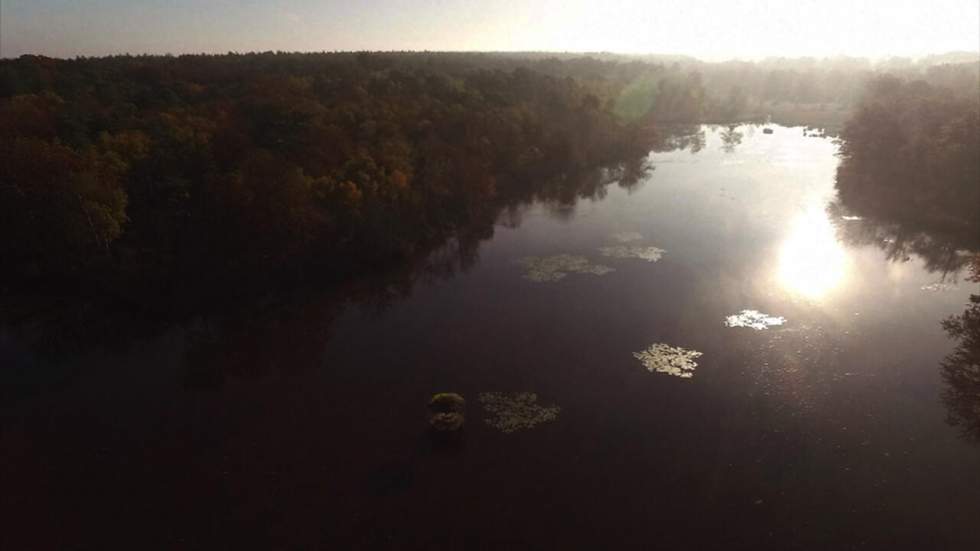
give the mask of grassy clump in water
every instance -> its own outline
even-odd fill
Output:
[[[455,432],[462,428],[465,423],[465,400],[461,395],[454,393],[437,393],[430,400],[428,405],[429,411],[429,424],[435,430],[441,432]]]
[[[658,372],[682,378],[692,378],[697,365],[694,360],[702,355],[700,351],[690,350],[661,343],[657,343],[652,345],[646,350],[632,354],[651,372]]]
[[[597,275],[603,275],[615,271],[612,267],[590,263],[586,257],[566,254],[545,257],[526,257],[519,260],[526,270],[524,278],[538,283],[549,282],[554,282],[562,279],[570,273],[577,273]]]
[[[619,243],[627,243],[643,239],[642,234],[632,231],[626,232],[620,232],[610,235],[611,239]]]
[[[730,315],[726,317],[725,324],[728,327],[744,327],[758,330],[762,330],[772,326],[782,325],[786,322],[785,318],[778,316],[770,316],[756,310],[743,310],[738,314]]]
[[[523,392],[519,393],[483,393],[478,396],[488,416],[485,420],[487,424],[505,433],[509,433],[532,428],[539,424],[556,420],[560,411],[559,406],[542,406],[537,403],[537,394]]]
[[[660,260],[666,251],[660,248],[652,246],[619,245],[615,246],[608,246],[599,248],[600,253],[604,256],[615,258],[634,258],[648,261],[649,262],[655,262]]]

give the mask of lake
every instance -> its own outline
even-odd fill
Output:
[[[166,328],[122,346],[87,350],[53,362],[25,349],[8,327],[0,336],[0,351],[12,373],[44,368],[59,374],[0,405],[0,500],[5,520],[35,533],[43,548],[190,548],[479,549],[754,548],[976,549],[980,544],[980,448],[948,423],[940,363],[955,347],[940,321],[961,313],[976,285],[955,269],[941,270],[918,254],[896,254],[889,237],[869,239],[868,220],[833,208],[836,143],[795,127],[701,127],[674,144],[683,148],[649,154],[647,174],[628,185],[615,183],[564,201],[542,200],[511,206],[475,250],[448,245],[397,281],[348,301],[312,294],[259,322],[230,316]],[[459,392],[466,400],[466,426],[457,441],[440,442],[427,433],[426,404],[435,392]]]

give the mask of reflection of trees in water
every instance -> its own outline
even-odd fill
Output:
[[[380,314],[396,302],[409,296],[417,282],[428,280],[445,280],[471,268],[477,262],[479,244],[493,235],[493,223],[477,225],[448,237],[425,254],[399,263],[338,288],[323,290],[311,289],[249,302],[232,309],[207,314],[187,328],[183,364],[183,382],[186,387],[205,390],[220,388],[229,377],[259,377],[271,374],[285,374],[312,369],[320,366],[333,321],[345,305],[352,304],[371,312]]]
[[[840,202],[831,204],[828,210],[837,224],[840,237],[846,242],[858,245],[874,245],[885,251],[887,258],[894,262],[905,262],[915,255],[921,258],[928,271],[942,274],[942,280],[956,281],[963,270],[969,267],[971,274],[967,279],[972,282],[980,282],[980,253],[965,247],[976,247],[975,235],[928,232],[912,224],[875,218],[867,209],[859,211],[863,217],[850,216]],[[946,386],[942,396],[947,409],[949,423],[960,428],[965,437],[980,442],[980,295],[974,294],[964,313],[946,319],[941,323],[949,336],[958,341],[956,348],[940,363],[940,371]]]
[[[856,216],[839,200],[828,205],[828,213],[837,227],[838,235],[842,241],[854,245],[874,245],[884,251],[888,260],[895,262],[909,261],[914,254],[922,259],[927,270],[943,274],[943,278],[950,277],[954,278],[970,261],[972,257],[968,250],[973,244],[969,235],[959,235],[927,231],[910,224],[878,218],[874,212],[860,211],[861,216]]]
[[[82,364],[75,360],[94,349],[122,353],[131,342],[159,334],[168,326],[143,312],[132,310],[128,305],[117,302],[88,298],[32,297],[0,297],[0,397],[0,403],[8,403],[14,400],[61,387],[70,383],[81,374]]]
[[[951,338],[958,341],[955,350],[945,357],[940,365],[941,374],[947,386],[943,394],[943,400],[947,408],[949,424],[960,428],[964,436],[976,442],[980,442],[980,295],[975,294],[970,296],[970,303],[962,314],[950,317],[942,322],[943,327]],[[973,273],[969,280],[980,283],[980,255],[975,255],[972,261],[971,268]]]
[[[645,157],[636,157],[627,160],[619,166],[615,174],[615,178],[620,188],[624,189],[630,192],[636,191],[649,175],[655,169],[648,161]]]
[[[689,149],[692,153],[697,153],[704,149],[706,142],[706,138],[703,125],[671,125],[658,130],[660,138],[653,151],[664,152],[676,150],[685,150]]]
[[[736,130],[736,126],[732,125],[721,132],[720,136],[723,143],[722,148],[725,153],[732,153],[741,142],[743,138],[743,134]]]
[[[220,388],[228,376],[253,377],[274,373],[289,373],[319,367],[334,316],[339,306],[338,302],[328,297],[312,300],[308,296],[300,300],[282,301],[266,305],[255,305],[243,310],[205,318],[187,330],[183,360],[183,383],[187,388],[206,389]]]
[[[574,217],[576,204],[583,199],[599,202],[607,196],[609,184],[615,183],[621,188],[631,192],[636,190],[654,169],[644,156],[636,156],[610,167],[601,167],[569,173],[564,173],[552,179],[540,182],[525,189],[526,192],[512,197],[499,206],[496,215],[496,221],[504,226],[514,228],[519,226],[524,212],[534,203],[541,203],[553,217],[563,220],[569,220]]]
[[[625,187],[645,178],[649,168],[640,160],[632,160],[613,167],[595,168],[569,173],[522,188],[473,216],[469,222],[452,233],[441,236],[411,258],[405,259],[373,274],[364,275],[343,289],[312,300],[305,294],[208,317],[206,322],[190,330],[185,353],[184,384],[196,388],[219,388],[229,376],[255,376],[314,368],[320,364],[333,320],[344,304],[353,304],[380,313],[397,301],[408,296],[419,281],[448,279],[473,267],[477,262],[480,243],[493,237],[495,222],[515,227],[520,226],[523,209],[536,202],[546,204],[551,212],[574,216],[574,206],[579,199],[602,199],[609,183],[618,182]]]

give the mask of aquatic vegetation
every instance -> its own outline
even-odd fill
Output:
[[[485,421],[488,425],[506,433],[532,428],[539,424],[556,420],[560,411],[559,406],[542,406],[537,403],[537,397],[536,393],[519,392],[521,393],[480,393],[479,398],[487,415]]]
[[[462,428],[465,422],[465,400],[461,395],[454,393],[437,393],[431,399],[428,405],[429,411],[429,424],[435,430],[441,432],[455,432]]]
[[[590,263],[586,257],[566,254],[544,257],[526,257],[519,260],[526,270],[524,278],[535,282],[552,282],[560,280],[570,273],[577,273],[597,275],[604,275],[616,270],[611,267]]]
[[[726,327],[745,327],[757,330],[762,330],[772,326],[782,325],[786,322],[785,318],[778,316],[770,316],[756,310],[743,310],[738,314],[728,315],[725,320]]]
[[[921,286],[920,289],[924,291],[935,292],[944,292],[956,290],[958,288],[956,285],[940,282],[937,282]]]
[[[599,248],[600,253],[604,256],[616,258],[634,258],[654,262],[660,260],[666,251],[660,248],[652,246],[619,245],[615,246],[608,246]]]
[[[639,232],[621,232],[610,235],[610,239],[622,244],[609,246],[600,247],[599,252],[604,256],[615,258],[634,258],[654,262],[660,260],[666,251],[660,248],[652,246],[632,245],[626,244],[644,239]]]
[[[700,351],[690,350],[661,343],[652,344],[647,350],[634,353],[634,357],[641,361],[648,371],[664,373],[682,378],[692,378],[697,365],[694,360],[702,355]]]
[[[619,243],[627,243],[643,239],[642,233],[634,232],[619,232],[610,235],[611,239]]]

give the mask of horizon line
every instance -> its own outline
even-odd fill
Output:
[[[811,60],[822,61],[842,59],[864,60],[876,63],[896,59],[906,59],[917,62],[930,57],[956,55],[975,56],[980,63],[980,50],[951,50],[913,55],[893,54],[871,55],[860,55],[840,53],[831,55],[773,55],[721,58],[711,59],[683,53],[659,52],[633,52],[609,50],[473,50],[466,49],[450,50],[409,49],[289,50],[269,49],[240,51],[236,50],[188,52],[179,53],[171,52],[119,52],[89,55],[85,54],[78,54],[71,56],[55,56],[38,53],[24,53],[14,56],[0,55],[0,60],[15,60],[24,57],[33,57],[66,61],[85,59],[98,59],[118,57],[147,57],[172,58],[201,56],[258,55],[269,54],[284,55],[367,54],[478,54],[501,55],[558,55],[587,57],[594,56],[685,58],[690,61],[705,63],[720,63],[741,62],[754,63],[771,60]]]

